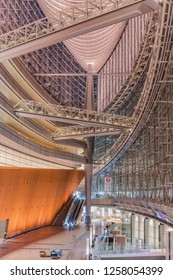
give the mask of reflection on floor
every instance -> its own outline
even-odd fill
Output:
[[[84,224],[79,226],[72,230],[67,230],[62,227],[53,226],[42,228],[9,240],[3,242],[0,247],[0,260],[25,260],[30,259],[37,260],[42,259],[46,260],[47,259],[52,259],[49,257],[40,257],[40,251],[45,251],[48,256],[51,250],[56,249],[62,249],[63,255],[62,253],[61,259],[75,260],[79,259],[81,260],[86,259],[86,249],[87,239],[89,236],[89,232]]]
[[[102,219],[95,219],[89,229],[88,229],[84,223],[80,223],[80,225],[70,230],[57,226],[51,226],[36,230],[5,241],[0,246],[0,259],[3,260],[41,260],[51,260],[50,252],[55,249],[61,249],[62,253],[61,260],[84,260],[89,258],[89,252],[90,254],[90,259],[96,260],[99,259],[147,259],[165,259],[165,248],[161,249],[150,249],[132,248],[131,244],[126,243],[126,248],[124,249],[117,247],[110,249],[107,242],[104,242],[107,238],[105,234],[105,221]],[[47,256],[40,256],[40,251],[44,252]],[[92,248],[94,237],[97,235],[94,242],[94,246]],[[90,246],[89,243],[89,238],[90,240]]]

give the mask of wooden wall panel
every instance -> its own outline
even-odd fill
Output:
[[[7,237],[38,227],[50,224],[58,211],[76,189],[84,176],[84,171],[72,170],[39,169],[25,168],[0,168],[0,220],[10,219],[9,221]]]

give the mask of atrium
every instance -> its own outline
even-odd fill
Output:
[[[6,258],[9,248],[16,250],[27,244],[22,237],[31,233],[30,244],[40,239],[37,230],[42,230],[44,238],[57,233],[63,236],[60,227],[65,227],[64,236],[72,242],[74,236],[79,236],[79,247],[85,243],[86,256],[80,255],[82,259],[95,258],[102,255],[104,251],[111,251],[111,258],[114,258],[114,249],[130,246],[142,249],[164,250],[164,259],[173,259],[173,39],[173,0],[12,0],[0,0],[0,152],[0,257]],[[64,254],[65,258],[80,258],[75,255]],[[16,247],[12,243],[17,237],[20,241]],[[86,231],[80,229],[81,222]],[[70,231],[70,224],[74,229]],[[73,219],[68,218],[73,214]],[[81,241],[82,236],[86,241]]]

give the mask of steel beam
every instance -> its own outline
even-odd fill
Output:
[[[87,73],[37,73],[33,74],[34,76],[45,77],[71,77],[71,76],[73,77],[80,76],[78,77],[83,76],[128,76],[132,75],[132,73],[126,72],[119,73],[117,72],[115,73],[91,73],[93,74]]]
[[[98,6],[92,5],[96,2],[93,0],[86,0],[87,5],[84,5],[81,10],[77,9],[74,7],[66,12],[60,11],[55,20],[50,22],[47,18],[43,18],[34,22],[0,36],[0,62],[9,59],[20,56],[22,55],[54,44],[98,29],[126,20],[139,15],[147,13],[160,8],[159,1],[151,0],[130,0],[126,1],[118,0],[105,0],[99,1]]]
[[[93,127],[77,126],[69,126],[71,127],[59,128],[58,128],[53,136],[54,141],[55,140],[59,140],[75,138],[84,137],[105,136],[112,135],[119,135],[124,129],[125,128],[119,129],[103,127],[97,127],[91,126]]]
[[[173,15],[172,2],[168,1],[165,1],[160,15],[161,19],[157,15],[153,15],[153,17],[148,35],[151,35],[149,39],[152,39],[153,49],[148,71],[145,81],[144,85],[141,92],[140,97],[138,104],[135,109],[133,116],[136,117],[137,121],[136,125],[132,131],[128,133],[122,133],[117,142],[103,155],[102,154],[101,160],[106,161],[108,164],[98,166],[94,171],[95,174],[102,170],[112,162],[117,162],[131,146],[131,143],[135,142],[146,121],[149,117],[152,111],[153,105],[154,100],[157,100],[157,96],[161,93],[164,86],[171,86],[171,82],[167,84],[167,74],[166,76],[167,67],[170,67],[169,58],[171,61],[170,56],[172,44],[172,30],[168,27],[173,24]],[[166,81],[161,84],[157,83],[161,80]],[[147,192],[147,199],[151,195]],[[151,131],[154,131],[155,126],[153,126]],[[153,147],[151,147],[151,151],[154,153]],[[162,122],[158,124],[163,126]],[[160,147],[157,149],[160,150]],[[165,37],[165,33],[167,34]],[[167,132],[169,131],[167,128]],[[154,32],[152,31],[157,30]],[[162,119],[163,121],[163,114]],[[169,161],[168,164],[169,167]]]
[[[27,100],[22,100],[17,104],[16,104],[14,108],[16,115],[24,117],[33,118],[44,119],[61,122],[71,124],[77,124],[87,126],[105,127],[122,129],[123,128],[131,128],[135,122],[134,118],[124,116],[93,111],[87,110],[83,110],[78,108],[61,106],[48,103],[47,104],[43,104],[39,102]]]

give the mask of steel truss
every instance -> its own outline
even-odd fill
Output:
[[[58,121],[66,123],[81,124],[86,126],[109,127],[121,129],[126,128],[131,128],[135,122],[135,118],[118,115],[110,114],[99,112],[79,109],[79,108],[61,106],[48,103],[44,104],[39,102],[28,100],[22,100],[17,104],[16,104],[14,108],[15,112],[18,116],[33,118],[42,118],[50,120]]]
[[[114,190],[113,191],[117,199],[123,198],[123,209],[127,209],[126,205],[127,203],[131,204],[129,211],[133,211],[135,202],[138,203],[139,200],[143,201],[147,201],[147,204],[152,204],[155,208],[164,213],[170,214],[166,207],[173,207],[173,126],[173,97],[172,93],[173,89],[173,48],[172,53],[169,59],[166,72],[163,78],[160,77],[159,87],[160,87],[159,93],[154,102],[152,112],[143,128],[135,141],[125,153],[122,158],[107,168],[106,172],[106,176],[111,176],[113,179]]]
[[[96,127],[74,126],[69,126],[71,127],[58,128],[53,136],[53,139],[56,140],[68,139],[72,138],[81,137],[90,137],[107,135],[111,135],[118,134],[122,133],[122,130],[124,130],[124,128],[120,129],[109,128],[105,127]]]
[[[158,21],[158,17],[157,14],[152,14],[149,19],[147,28],[143,41],[142,41],[139,53],[134,65],[131,76],[129,77],[123,85],[119,92],[117,93],[115,97],[109,104],[104,111],[107,112],[112,113],[118,111],[129,97],[134,93],[136,87],[140,82],[141,78],[145,79],[146,75],[146,71],[152,54],[153,42],[153,33],[155,29],[156,22]]]
[[[152,54],[145,83],[141,93],[140,94],[140,99],[133,115],[137,118],[137,122],[134,130],[128,133],[122,133],[118,140],[109,150],[99,161],[106,162],[106,165],[101,164],[96,167],[94,172],[96,173],[100,171],[110,164],[112,160],[117,161],[130,147],[137,137],[139,133],[150,114],[153,106],[153,101],[161,90],[161,84],[163,84],[163,79],[166,67],[168,63],[170,51],[173,39],[172,30],[173,22],[173,18],[172,1],[165,1],[162,10],[158,15],[154,13],[150,27],[150,32],[147,39],[150,41],[152,48]]]
[[[148,25],[146,29],[146,33],[144,37],[136,64],[135,64],[132,77],[130,77],[120,91],[120,94],[116,94],[117,98],[114,99],[106,109],[105,111],[112,112],[116,111],[119,107],[121,105],[122,105],[129,96],[136,95],[135,87],[140,81],[140,77],[141,77],[145,76],[144,71],[148,66],[149,58],[148,60],[148,56],[146,60],[146,54],[151,58],[155,36],[155,33],[156,27],[158,23],[158,15],[154,14],[152,14],[148,22]],[[94,171],[95,173],[102,169],[105,165],[111,161],[121,148],[130,134],[130,131],[124,131],[126,132],[122,133],[112,146],[106,152],[98,161],[97,166]],[[143,88],[143,84],[140,90],[142,91]],[[99,163],[103,163],[101,164],[99,166]],[[144,54],[144,58],[142,57]],[[96,153],[97,155],[97,150]]]
[[[160,218],[159,220],[169,225],[172,226],[173,222],[173,220],[172,205],[166,206],[168,205],[162,205],[156,202],[155,203],[151,202],[146,202],[145,200],[125,199],[116,199],[114,202],[114,206],[119,209],[129,211],[135,213],[141,214],[147,216],[148,216],[151,218],[157,219],[157,214],[156,216],[157,211],[158,211],[165,214],[164,215],[166,219],[163,221]]]
[[[150,10],[151,11],[160,8],[160,4],[154,1],[138,0],[130,0],[126,1],[120,0],[102,0],[100,1],[86,0],[85,4],[80,9],[74,6],[70,9],[66,11],[61,11],[53,18],[49,20],[47,18],[43,18],[19,28],[12,31],[4,34],[0,36],[0,54],[1,52],[0,58],[4,59],[6,52],[10,49],[14,48],[23,44],[26,44],[31,41],[39,39],[57,32],[80,23],[99,17],[103,15],[129,7],[132,15],[134,12],[134,17],[142,13],[146,13]],[[47,41],[44,46],[44,47],[57,42],[53,42],[47,38]],[[122,13],[119,16],[119,21],[126,20],[124,19]],[[134,5],[138,4],[136,7],[136,12],[132,6]],[[27,53],[27,51],[23,52],[20,49],[21,54]],[[39,48],[35,47],[32,51]],[[87,32],[92,31],[89,28]],[[129,16],[132,17],[133,15]],[[12,53],[8,54],[11,55]]]

